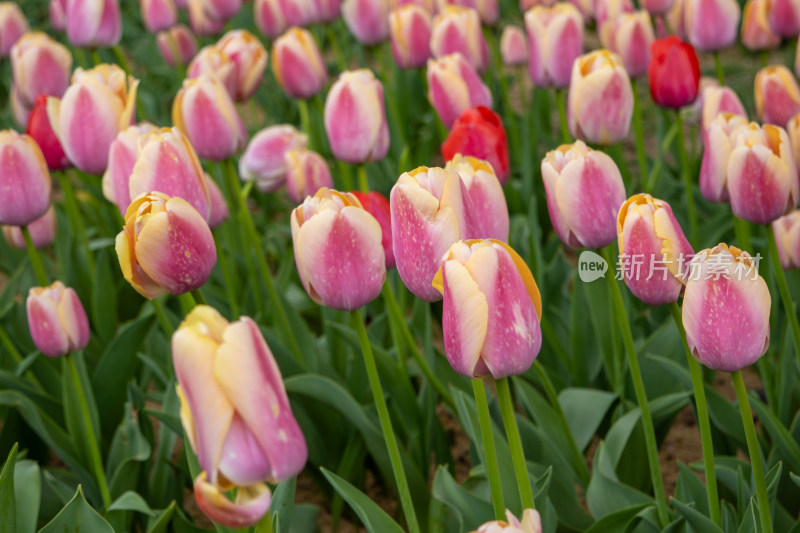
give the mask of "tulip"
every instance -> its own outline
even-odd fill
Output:
[[[210,229],[204,218],[186,201],[179,197],[171,197],[159,192],[153,192],[136,197],[129,206],[125,216],[125,228],[117,235],[115,246],[123,276],[141,296],[151,300],[165,293],[182,294],[201,287],[207,280],[216,262],[216,246]]]
[[[424,65],[431,56],[430,41],[432,20],[429,12],[417,4],[407,4],[390,12],[389,17],[389,23],[393,56],[397,65],[404,69],[418,68]]]
[[[318,18],[317,7],[314,0],[279,0],[280,6],[288,27],[296,26],[299,27],[304,27],[315,22]]]
[[[189,28],[183,25],[179,24],[165,31],[159,32],[156,37],[156,41],[160,52],[166,64],[171,67],[187,65],[194,58],[197,53],[197,42],[194,35]]]
[[[596,0],[594,8],[596,24],[601,33],[606,22],[612,22],[625,13],[631,13],[635,10],[631,0]]]
[[[13,117],[16,123],[21,127],[25,127],[29,120],[31,109],[25,105],[25,104],[22,100],[18,90],[14,85],[12,85],[9,98]]]
[[[154,33],[169,29],[177,23],[177,8],[172,0],[139,0],[142,19],[145,27],[149,32]]]
[[[448,6],[434,18],[431,33],[430,47],[432,55],[438,58],[450,54],[459,53],[480,73],[484,71],[488,62],[488,47],[482,32],[480,20],[476,10],[457,6]]]
[[[461,54],[456,53],[436,59],[429,60],[427,66],[428,98],[446,128],[450,128],[456,119],[469,108],[479,106],[492,107],[492,98],[490,90],[483,82],[472,67]]]
[[[769,0],[748,0],[744,7],[741,29],[741,42],[748,49],[752,51],[756,51],[779,47],[781,42],[781,37],[775,33],[768,19],[767,8],[768,10]]]
[[[66,16],[67,0],[50,0],[49,5],[49,18],[52,28],[57,31],[62,32],[66,29]]]
[[[238,13],[242,6],[242,0],[203,0],[204,9],[210,19],[217,21],[227,21],[233,18]]]
[[[264,72],[267,66],[268,56],[265,49],[257,37],[245,30],[234,30],[225,34],[217,43],[218,48],[227,54],[235,65],[236,79],[234,98],[237,102],[246,101],[254,94],[262,80]]]
[[[127,76],[123,70],[116,65],[102,64],[90,70],[77,69],[73,75],[71,84],[60,100],[53,98],[48,99],[48,114],[53,128],[71,162],[82,171],[100,176],[107,168],[109,147],[120,131],[128,127],[132,122],[134,117],[138,80]]]
[[[294,27],[290,29],[275,41],[272,50],[272,67],[276,80],[280,86],[289,97],[299,99],[308,99],[320,92],[328,81],[327,67],[312,35],[308,30]]]
[[[324,113],[324,123],[331,149],[336,158],[349,163],[362,163],[381,160],[386,156],[389,146],[389,132],[385,114],[383,86],[368,68],[343,72],[331,88],[326,99]]]
[[[689,0],[673,0],[673,3],[666,16],[666,21],[676,36],[683,40],[688,40],[688,36],[686,26],[686,5]],[[666,37],[667,30],[662,26],[663,33],[659,33],[659,37]]]
[[[700,76],[699,60],[693,47],[674,36],[664,39],[660,39],[653,42],[651,47],[652,57],[649,67],[650,93],[655,103],[663,107],[674,108],[679,108],[690,104],[696,100],[699,88]]]
[[[523,30],[516,26],[509,25],[504,28],[501,38],[500,47],[503,64],[508,65],[512,65],[525,64],[528,60],[528,52],[527,39]]]
[[[782,65],[773,65],[760,69],[755,78],[755,99],[757,114],[762,121],[784,127],[792,116],[800,111],[800,88],[790,70]]]
[[[436,0],[391,0],[391,8],[394,10],[399,9],[407,5],[416,5],[426,10],[429,14],[433,15],[440,10],[437,4]]]
[[[419,298],[426,301],[438,301],[442,295],[432,287],[431,283],[437,270],[441,265],[442,257],[452,244],[460,240],[480,237],[481,230],[471,200],[461,179],[456,172],[439,168],[420,167],[402,175],[392,189],[390,196],[391,220],[393,249],[399,275],[408,289]]]
[[[795,210],[789,214],[778,219],[771,224],[775,235],[778,252],[783,269],[800,269],[800,210]]]
[[[575,138],[581,138],[597,144],[606,145],[613,144],[626,136],[629,130],[633,109],[633,95],[628,75],[618,55],[604,50],[599,50],[578,58],[573,64],[568,100],[568,119],[570,131]]]
[[[32,107],[39,95],[48,95],[61,97],[69,85],[72,63],[72,57],[68,49],[45,34],[38,32],[30,32],[20,38],[12,48],[10,57],[11,61],[14,85],[19,92],[19,96],[26,107]]]
[[[367,193],[363,193],[359,191],[353,191],[351,194],[355,196],[359,201],[364,209],[372,215],[377,220],[381,227],[382,233],[382,237],[381,241],[384,252],[386,269],[395,268],[396,264],[394,256],[392,238],[391,214],[389,200],[380,193],[376,191],[371,191]]]
[[[449,6],[458,6],[473,9],[477,11],[483,24],[492,25],[496,23],[499,17],[499,4],[498,0],[436,0],[436,7],[438,12],[442,12]]]
[[[230,213],[229,208],[222,191],[215,181],[206,173],[204,173],[204,180],[209,193],[211,212],[208,222],[211,229],[214,229],[222,225],[229,217]]]
[[[47,111],[47,105],[48,97],[45,95],[40,95],[36,100],[34,107],[30,115],[27,130],[27,134],[34,139],[41,150],[50,170],[61,170],[67,168],[70,163],[56,135],[52,128]]]
[[[43,354],[49,357],[57,357],[66,355],[75,350],[81,350],[87,346],[90,335],[88,320],[84,309],[74,289],[66,287],[61,281],[56,281],[48,287],[31,287],[26,302],[27,317],[31,336],[38,350]]]
[[[82,48],[89,47],[109,47],[117,45],[121,39],[122,29],[120,10],[117,0],[67,0],[66,17],[66,28],[67,38],[73,46]]]
[[[200,37],[216,35],[223,31],[226,23],[222,20],[212,19],[207,12],[204,5],[204,0],[188,0],[187,4],[189,20],[189,24],[194,33]]]
[[[110,146],[108,166],[102,178],[102,187],[105,198],[117,206],[120,212],[124,216],[131,201],[129,181],[136,161],[139,140],[156,130],[155,126],[147,122],[130,126],[120,132]]]
[[[385,0],[343,0],[341,7],[341,13],[348,28],[353,35],[362,45],[374,45],[387,39],[389,35],[388,17],[389,13],[389,2]]]
[[[202,48],[194,57],[189,64],[187,71],[187,78],[198,78],[204,75],[216,78],[226,89],[233,99],[236,92],[237,79],[236,66],[228,55],[217,46],[211,45]]]
[[[216,78],[202,76],[198,78],[184,80],[182,89],[177,94],[173,104],[172,113],[173,124],[188,138],[200,157],[214,161],[220,161],[231,157],[243,148],[247,141],[247,133],[245,125],[228,93],[224,87]]]
[[[747,114],[741,101],[735,91],[728,87],[710,86],[701,89],[702,103],[702,116],[701,120],[703,141],[707,143],[708,130],[713,120],[720,114],[725,112],[741,116],[746,118]]]
[[[239,161],[239,174],[244,181],[255,181],[256,188],[265,193],[273,192],[281,187],[286,180],[287,168],[285,156],[289,151],[305,149],[308,143],[308,137],[290,125],[279,125],[266,128],[258,133],[253,137]]]
[[[641,10],[636,12],[624,13],[612,21],[607,21],[602,28],[601,40],[609,50],[620,55],[630,77],[639,77],[645,75],[650,64],[651,46],[655,39],[652,23],[648,12]]]
[[[285,155],[287,191],[291,200],[297,204],[301,203],[306,196],[313,196],[320,188],[333,188],[333,181],[329,168],[323,157],[317,153],[304,148],[289,150]]]
[[[701,51],[716,51],[731,45],[736,39],[741,14],[739,5],[736,0],[684,0],[685,31],[691,44]]]
[[[789,120],[786,126],[786,129],[789,136],[792,152],[796,166],[800,161],[800,113],[798,113]]]
[[[673,5],[674,0],[642,0],[639,4],[641,8],[647,10],[652,16],[661,16],[665,15],[669,12]]]
[[[19,226],[27,226],[44,215],[49,207],[51,200],[51,180],[47,165],[41,150],[33,138],[27,135],[21,135],[12,130],[1,130],[0,135],[0,192],[0,224]]]
[[[281,35],[288,27],[282,8],[280,4],[280,0],[254,0],[254,16],[256,25],[261,33],[271,39],[274,39]]]
[[[764,14],[768,19],[769,26],[774,33],[779,37],[794,38],[800,34],[800,1],[796,0],[769,0],[764,2]]]
[[[341,0],[314,0],[317,22],[324,23],[330,23],[339,18],[341,11]]]
[[[531,509],[526,509],[523,513],[522,521],[518,520],[509,510],[506,510],[507,521],[498,520],[485,523],[472,533],[542,533],[541,519],[538,511]]]
[[[246,316],[231,324],[210,306],[200,305],[192,310],[172,337],[172,359],[178,382],[177,390],[181,405],[180,414],[187,440],[195,452],[202,471],[194,481],[194,493],[200,508],[216,523],[233,528],[248,527],[259,521],[269,508],[271,493],[264,481],[277,483],[301,473],[307,458],[306,442],[292,413],[279,368],[256,323]],[[227,498],[222,492],[238,487],[234,502]]]
[[[361,307],[376,298],[380,292],[386,275],[381,226],[373,216],[363,208],[357,198],[351,194],[323,188],[308,198],[291,213],[291,229],[296,264],[301,281],[309,296],[317,303],[335,309],[352,311]]]
[[[537,6],[526,12],[524,17],[529,46],[529,72],[534,85],[541,87],[552,87],[563,88],[569,85],[573,62],[581,55],[583,48],[583,18],[577,8],[571,4],[562,2],[551,7]]]
[[[705,149],[700,169],[699,184],[701,192],[708,201],[719,203],[727,202],[729,198],[727,179],[728,179],[728,164],[734,144],[735,136],[738,130],[747,126],[748,122],[746,117],[730,113],[722,112],[710,123],[706,134]]]
[[[619,209],[625,200],[625,189],[619,170],[613,160],[605,153],[588,148],[581,140],[571,145],[562,145],[558,149],[548,152],[541,165],[542,177],[545,188],[548,210],[553,228],[563,243],[571,248],[600,248],[612,243],[616,236],[616,220]]]
[[[0,2],[0,58],[8,57],[12,47],[29,29],[28,23],[19,5],[15,2]]]
[[[41,249],[50,245],[55,240],[57,225],[57,221],[55,211],[51,204],[51,206],[42,217],[27,225],[33,244],[36,249]],[[7,241],[12,247],[23,250],[26,249],[26,243],[21,228],[17,226],[2,225],[2,231],[3,235]]]
[[[748,253],[720,242],[716,247],[698,252],[690,262],[682,308],[683,322],[690,351],[698,362],[714,370],[730,372],[740,370],[756,362],[767,350],[770,336],[769,319],[771,300],[767,285],[757,272],[757,267]]]
[[[475,216],[481,227],[481,236],[507,242],[509,235],[509,215],[505,197],[501,184],[490,163],[471,156],[464,157],[460,153],[448,160],[445,169],[458,173],[463,182],[473,208]]]
[[[455,122],[441,149],[444,161],[450,161],[457,153],[486,160],[494,170],[501,184],[507,183],[509,176],[509,159],[506,133],[500,116],[486,107],[480,106],[466,110]]]
[[[540,323],[542,312],[541,296],[533,276],[521,257],[504,242],[493,239],[461,241],[454,243],[441,260],[441,265],[432,282],[433,287],[443,295],[442,326],[446,356],[452,368],[458,373],[471,378],[490,376],[496,379],[521,374],[529,369],[541,348],[542,338]]]

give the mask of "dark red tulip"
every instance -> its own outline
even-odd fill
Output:
[[[44,156],[50,170],[61,170],[70,166],[70,163],[59,140],[55,134],[50,123],[47,111],[47,95],[44,94],[37,97],[35,104],[28,121],[27,134],[33,138],[39,146]]]
[[[500,116],[487,107],[479,106],[467,110],[456,120],[447,138],[441,148],[442,155],[446,163],[458,153],[488,161],[492,166],[500,182],[504,184],[508,181],[509,173],[509,162],[507,136]]]
[[[385,265],[387,269],[394,268],[396,264],[393,251],[392,238],[390,206],[389,202],[385,196],[375,191],[371,191],[367,193],[355,191],[351,193],[356,196],[366,211],[373,215],[380,225],[382,230],[382,244],[385,256]]]
[[[694,48],[691,44],[681,41],[676,35],[667,38],[655,40],[651,45],[651,58],[648,74],[650,82],[650,92],[655,103],[663,107],[678,108],[688,105],[695,101],[699,90],[700,72],[699,60]]]

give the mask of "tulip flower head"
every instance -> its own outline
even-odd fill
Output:
[[[17,41],[11,50],[10,56],[12,67],[13,82],[23,103],[27,107],[32,108],[39,95],[47,95],[61,97],[69,86],[70,76],[72,68],[72,56],[67,48],[43,33],[37,32],[31,32],[26,34]]]
[[[733,113],[722,112],[709,124],[706,134],[705,150],[701,164],[699,182],[701,192],[708,201],[719,203],[724,203],[729,200],[729,196],[727,180],[728,176],[728,164],[734,145],[736,132],[749,124],[747,118]]]
[[[61,144],[52,128],[47,111],[47,105],[48,97],[43,94],[37,98],[33,109],[29,117],[27,129],[27,134],[36,141],[42,152],[50,170],[61,170],[69,167],[70,163],[65,153]]]
[[[702,51],[716,51],[727,47],[735,42],[741,14],[740,6],[736,0],[685,0],[684,15],[685,30],[689,41],[693,46]]]
[[[479,74],[484,71],[488,62],[488,47],[482,32],[481,24],[478,12],[474,9],[453,5],[449,5],[434,18],[431,33],[430,49],[433,56],[438,58],[455,53],[461,53]]]
[[[160,52],[166,64],[172,67],[179,65],[188,65],[197,53],[197,42],[195,37],[189,28],[180,24],[169,29],[159,32],[156,37],[156,41]]]
[[[769,5],[769,0],[749,0],[745,3],[741,28],[741,43],[749,50],[756,51],[780,47],[781,37],[775,33],[769,21],[767,9]]]
[[[177,8],[173,0],[139,0],[142,20],[147,31],[154,33],[169,29],[177,23]]]
[[[764,122],[777,125],[781,127],[785,127],[790,118],[800,111],[800,87],[789,69],[782,65],[773,65],[760,69],[755,78],[755,100],[757,113],[760,119]]]
[[[223,52],[228,55],[235,65],[236,77],[235,90],[233,96],[235,101],[240,102],[250,99],[258,88],[262,80],[268,61],[268,55],[264,47],[256,36],[245,30],[234,30],[225,34],[218,42],[216,46]]]
[[[206,10],[204,0],[187,0],[187,7],[189,24],[194,33],[200,37],[217,35],[223,31],[225,26],[225,21],[217,19],[213,19]]]
[[[493,238],[504,242],[508,241],[510,223],[507,204],[501,184],[490,163],[471,156],[463,156],[459,153],[448,160],[445,170],[450,170],[458,173],[463,183],[472,204],[476,220],[481,224],[481,234],[486,238]]]
[[[390,205],[388,199],[380,193],[376,191],[371,191],[367,193],[363,193],[359,191],[353,191],[351,194],[355,196],[361,203],[364,209],[374,216],[381,226],[382,234],[382,244],[384,251],[386,262],[386,269],[395,268],[396,264],[394,256],[392,240],[391,218]]]
[[[393,56],[399,67],[406,69],[418,68],[425,65],[431,54],[430,46],[432,19],[429,11],[416,4],[407,4],[399,8],[392,10],[389,15],[389,24]]]
[[[672,7],[674,0],[642,0],[639,4],[641,8],[647,10],[651,15],[655,16],[666,15]]]
[[[241,0],[202,0],[203,8],[209,18],[216,21],[226,22],[234,17],[240,11],[243,1]]]
[[[506,521],[498,520],[485,523],[472,533],[542,533],[541,519],[538,511],[531,509],[526,509],[523,513],[521,521],[514,516],[509,510],[506,510]]]
[[[649,66],[650,93],[655,103],[663,107],[676,109],[690,104],[696,100],[699,89],[700,77],[699,59],[693,47],[674,36],[654,41],[651,46],[652,59]]]
[[[713,120],[722,113],[729,113],[747,118],[747,113],[738,95],[729,87],[710,86],[701,88],[702,108],[701,122],[703,141],[706,145],[708,137],[708,131]]]
[[[504,65],[518,65],[527,63],[529,55],[528,52],[527,38],[523,30],[517,26],[509,25],[504,27],[500,43],[501,56]]]
[[[500,116],[487,107],[480,106],[466,110],[455,122],[447,138],[441,148],[443,159],[448,162],[457,154],[474,157],[488,161],[502,184],[507,183],[509,176],[509,161],[507,136]]]
[[[41,150],[34,139],[27,135],[21,135],[12,130],[1,130],[0,135],[0,205],[0,225],[27,226],[44,215],[50,206],[51,200],[51,179],[47,164]]]
[[[202,48],[194,57],[189,64],[187,71],[187,78],[198,78],[204,75],[216,78],[227,90],[233,99],[236,93],[237,79],[236,66],[226,52],[214,45],[210,45]]]
[[[67,0],[50,0],[48,8],[49,10],[49,18],[51,27],[58,32],[63,32],[66,28],[66,14]]]
[[[777,247],[782,266],[785,270],[790,269],[800,269],[800,210],[795,210],[788,214],[778,219],[771,224],[775,235]]]
[[[291,125],[277,125],[268,127],[258,133],[253,137],[239,161],[239,171],[241,178],[246,181],[255,181],[255,186],[262,192],[268,193],[277,190],[285,183],[287,171],[286,154],[292,150],[306,149],[308,142],[308,137]]]
[[[44,215],[38,219],[27,225],[33,244],[36,249],[42,249],[50,245],[55,239],[57,227],[57,221],[55,211],[52,204]],[[26,243],[21,228],[17,226],[3,225],[2,230],[3,235],[9,244],[13,247],[22,250],[26,250]]]
[[[289,26],[287,22],[281,6],[280,0],[254,0],[254,16],[256,25],[261,33],[271,39],[274,39],[281,35]]]
[[[651,45],[655,39],[651,18],[647,11],[641,10],[628,13],[623,13],[613,20],[606,21],[602,28],[601,40],[606,48],[620,55],[630,77],[640,77],[647,73],[651,58]]]
[[[672,30],[673,34],[683,40],[688,40],[686,28],[686,5],[689,0],[673,0],[672,5],[666,16],[666,21]],[[668,32],[663,24],[660,32],[659,30],[659,37],[666,37]]]
[[[386,0],[343,0],[341,7],[342,16],[348,28],[352,34],[362,45],[375,45],[387,39],[389,35],[389,26],[388,19],[390,2]]]
[[[32,287],[29,292],[26,303],[28,323],[31,335],[38,350],[43,354],[49,357],[60,357],[73,351],[85,348],[88,343],[90,335],[88,320],[84,309],[74,289],[66,287],[61,281],[56,281],[48,287]]]
[[[788,133],[792,149],[792,152],[796,166],[800,160],[800,112],[790,119],[786,126],[787,133]]]
[[[290,198],[294,203],[300,204],[306,196],[312,196],[322,187],[333,188],[333,181],[329,167],[324,158],[316,152],[304,148],[289,150],[285,155],[286,177],[287,191]]]
[[[28,31],[29,27],[28,23],[19,5],[15,2],[0,2],[0,58],[7,57],[16,41]]]
[[[131,201],[129,189],[129,182],[137,156],[139,139],[156,130],[155,126],[146,122],[130,126],[120,132],[110,146],[108,166],[103,176],[102,181],[103,194],[107,200],[117,205],[123,218]]]
[[[122,33],[122,27],[120,10],[118,0],[67,0],[66,9],[66,31],[68,40],[73,46],[82,48],[93,47],[110,47],[119,43]]]
[[[492,96],[490,90],[483,82],[474,69],[461,54],[457,53],[435,59],[429,60],[427,66],[428,98],[445,127],[449,129],[457,118],[470,108],[479,106],[492,107]]]
[[[279,85],[289,97],[299,99],[308,99],[320,92],[328,81],[327,67],[312,35],[308,30],[294,27],[290,29],[275,41],[272,51],[272,66],[275,77]]]
[[[771,30],[780,37],[787,38],[792,38],[797,37],[800,32],[800,2],[797,0],[768,0],[764,1],[766,13]]]
[[[561,2],[551,7],[541,6],[534,7],[525,13],[525,24],[529,41],[529,73],[535,86],[564,88],[569,85],[573,62],[580,56],[583,50],[583,18],[577,8],[569,3]]]

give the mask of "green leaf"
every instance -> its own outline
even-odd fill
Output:
[[[296,491],[296,484],[297,478],[295,476],[279,484],[273,493],[270,508],[270,512],[275,513],[280,517],[280,528],[274,533],[288,533],[291,529],[294,507],[294,503]]]
[[[41,473],[38,464],[31,460],[21,460],[17,462],[14,477],[14,490],[16,502],[17,533],[35,533],[40,509],[41,491]]]
[[[492,519],[494,515],[492,505],[487,501],[473,494],[457,483],[445,466],[438,466],[433,483],[432,496],[446,505],[453,511],[459,524],[459,531],[474,531],[482,524]]]
[[[149,506],[142,496],[133,491],[126,491],[109,506],[107,511],[135,511],[148,516],[153,517],[156,513]]]
[[[601,443],[595,454],[593,475],[586,493],[587,504],[592,514],[597,518],[601,518],[605,516],[634,506],[653,503],[651,497],[627,485],[622,484],[616,479],[613,462],[606,450],[606,443]]]
[[[79,486],[73,498],[50,523],[41,529],[39,533],[115,533],[111,527],[87,502],[83,494],[82,488]]]
[[[800,476],[799,476],[792,472],[790,472],[790,477],[793,482],[799,487],[800,487]]]
[[[690,470],[686,465],[679,461],[678,463],[679,471],[675,494],[675,498],[680,501],[687,504],[694,503],[696,508],[704,514],[708,514],[708,500],[706,488],[703,483],[695,473]]]
[[[583,450],[588,446],[609,409],[617,398],[614,393],[597,389],[565,388],[559,394],[559,401],[577,445],[579,449]]]
[[[168,507],[162,511],[154,513],[148,524],[147,533],[164,533],[167,531],[167,527],[172,519],[176,509],[176,504],[173,500]]]
[[[16,521],[17,516],[16,511],[14,477],[18,448],[18,444],[15,443],[10,452],[0,475],[0,517],[2,517],[2,521],[0,521],[0,533],[16,533],[17,526]]]
[[[707,517],[694,508],[676,499],[672,499],[672,503],[681,515],[686,519],[687,526],[687,533],[723,533],[723,530]]]
[[[292,524],[290,529],[290,533],[309,533],[318,531],[317,520],[320,510],[320,508],[314,505],[308,504],[300,504],[296,505],[292,514]]]
[[[96,257],[95,273],[92,286],[92,320],[99,337],[106,343],[112,338],[116,329],[117,315],[117,292],[109,260],[110,255],[106,249],[101,249]]]
[[[626,529],[627,524],[633,520],[644,509],[648,506],[647,503],[624,508],[613,513],[606,515],[592,525],[585,533],[624,533]]]
[[[125,408],[126,415],[116,431],[109,453],[106,471],[110,474],[109,481],[109,487],[112,497],[133,489],[137,486],[139,470],[140,465],[149,459],[151,454],[151,446],[141,433],[136,416],[130,403],[126,403]]]
[[[766,406],[755,396],[750,393],[750,400],[753,408],[756,412],[767,433],[769,434],[781,457],[789,463],[790,469],[795,472],[800,472],[800,446],[773,412]]]
[[[321,468],[323,474],[334,488],[351,507],[370,533],[403,533],[403,529],[384,511],[366,495],[357,489],[349,483],[332,472],[325,469]]]

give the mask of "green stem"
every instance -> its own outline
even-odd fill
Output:
[[[730,375],[736,392],[745,432],[755,486],[762,533],[772,533],[772,526],[770,504],[768,497],[766,483],[758,440],[746,388],[740,371],[735,371]]]
[[[357,173],[359,186],[359,190],[363,193],[369,193],[370,190],[368,180],[365,164],[359,164],[357,167]]]
[[[37,282],[41,286],[46,286],[48,283],[48,277],[40,255],[34,244],[27,226],[22,226],[21,229],[26,245],[27,250],[34,272]]]
[[[734,227],[737,243],[740,249],[750,252],[754,251],[751,240],[750,223],[747,221],[734,216]]]
[[[68,175],[62,171],[57,174],[64,196],[67,214],[74,233],[77,233],[83,247],[87,262],[91,273],[95,272],[94,260],[89,247],[88,238],[86,234],[82,219],[79,212],[76,199],[73,188]]]
[[[663,528],[669,523],[669,517],[661,472],[659,466],[658,447],[652,418],[638,361],[631,330],[618,282],[612,275],[613,283],[610,283],[612,303],[623,338],[623,342],[637,401],[641,411],[641,418],[652,484],[660,523]],[[611,260],[610,246],[603,249],[604,258],[611,264],[617,264]]]
[[[700,432],[707,492],[708,502],[711,520],[720,527],[722,527],[717,482],[715,471],[714,454],[709,416],[701,367],[692,355],[687,342],[685,330],[683,326],[681,310],[676,302],[671,302],[669,307],[675,323],[680,335],[689,367],[695,400],[699,430]]]
[[[769,257],[775,274],[775,280],[777,284],[782,302],[789,321],[795,348],[795,352],[800,358],[800,325],[798,322],[798,314],[794,307],[792,298],[780,260],[777,248],[773,226],[771,224],[766,227],[768,246]]]
[[[95,67],[101,64],[102,64],[102,60],[97,49],[98,48],[92,48],[90,53],[91,53],[92,60],[93,64]]]
[[[690,173],[688,154],[686,148],[683,123],[680,110],[675,110],[675,116],[679,137],[678,144],[679,154],[681,166],[681,172],[685,187],[685,191],[690,225],[691,242],[697,242],[698,236],[698,226],[697,217],[695,209],[694,188]]]
[[[161,325],[164,332],[171,338],[174,332],[174,328],[168,319],[163,307],[161,303],[158,299],[152,299],[151,302],[157,319]]]
[[[638,84],[636,78],[631,81],[634,99],[633,120],[635,134],[637,158],[640,172],[641,185],[644,189],[647,185],[648,178],[647,159],[644,143],[643,125],[641,111],[641,103],[638,94]],[[637,189],[634,185],[633,190]]]
[[[167,36],[168,38],[168,45],[173,55],[173,61],[175,70],[176,68],[178,79],[182,81],[185,77],[185,73],[186,67],[183,62],[178,44],[172,32],[168,32]]]
[[[357,309],[351,312],[351,320],[352,326],[357,332],[370,385],[376,406],[384,439],[386,443],[401,503],[410,533],[421,533],[417,518],[408,483],[403,467],[402,460],[386,402],[373,352],[362,317],[360,310]]]
[[[562,135],[562,142],[565,144],[569,144],[572,140],[568,125],[565,98],[563,89],[556,89],[555,92],[556,99],[560,122],[560,126]]]
[[[0,323],[0,341],[6,348],[17,365],[19,365],[23,360],[22,356],[16,347],[3,326]],[[24,375],[41,391],[45,391],[45,389],[32,371],[28,370]]]
[[[303,99],[298,99],[297,101],[301,124],[301,127],[308,137],[309,141],[309,149],[315,149],[316,147],[313,132],[311,125],[309,110],[307,101]]]
[[[717,77],[719,82],[721,86],[725,86],[725,78],[724,69],[722,65],[721,59],[718,51],[715,51],[713,55],[714,55],[714,59]]]
[[[215,232],[214,236],[216,244],[218,260],[220,264],[225,282],[225,289],[232,316],[235,321],[239,316],[239,311],[234,288],[234,279],[230,264],[229,264],[227,255],[220,245],[218,232]]]
[[[132,73],[130,66],[124,53],[119,45],[114,45],[111,49],[117,61],[123,70],[129,75]]]
[[[534,495],[525,458],[520,434],[516,419],[508,378],[496,379],[496,389],[507,438],[510,449],[522,505],[523,509],[535,509]]]
[[[499,467],[495,446],[492,424],[489,411],[489,407],[483,379],[471,379],[472,383],[483,443],[484,461],[489,481],[495,518],[502,521],[505,517],[505,505],[502,490]]]
[[[196,304],[203,305],[208,305],[206,300],[200,289],[200,288],[191,291],[191,295],[192,295],[196,302]]]

